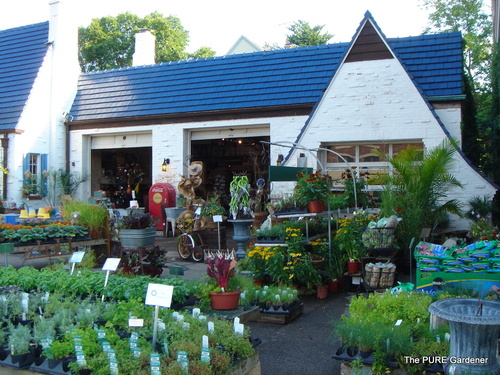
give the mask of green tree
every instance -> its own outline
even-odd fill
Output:
[[[114,17],[105,17],[93,19],[88,27],[79,27],[79,58],[81,67],[84,72],[90,71],[119,68],[131,66],[134,49],[134,35],[139,29],[147,28],[152,30],[156,38],[156,62],[176,61],[191,57],[185,50],[189,40],[189,34],[183,27],[179,19],[173,16],[165,17],[158,12],[154,12],[142,18],[127,12]],[[209,57],[216,54],[206,46],[192,54],[196,57]]]
[[[460,203],[454,199],[447,199],[450,189],[463,187],[459,181],[448,172],[453,162],[453,157],[456,151],[456,145],[452,142],[446,140],[438,146],[426,152],[413,147],[409,147],[392,157],[378,153],[385,158],[392,164],[393,173],[383,176],[383,185],[381,209],[381,216],[387,217],[394,213],[402,218],[401,227],[401,249],[407,249],[412,238],[419,239],[422,228],[434,228],[442,222],[448,213],[461,215]]]
[[[423,4],[424,8],[431,11],[429,15],[429,21],[430,25],[425,31],[425,33],[434,32],[450,32],[461,31],[464,39],[464,65],[466,73],[470,78],[470,84],[480,111],[488,108],[488,103],[491,97],[490,84],[492,32],[492,23],[489,14],[485,13],[483,0],[421,0]]]
[[[291,25],[288,29],[293,34],[287,35],[286,43],[295,45],[299,47],[309,46],[324,45],[328,43],[328,41],[335,35],[329,34],[326,32],[322,34],[322,30],[325,25],[318,25],[311,27],[307,21],[298,20]]]

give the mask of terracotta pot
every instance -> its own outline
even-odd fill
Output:
[[[311,213],[320,213],[325,211],[326,210],[326,206],[325,203],[318,201],[312,201],[307,204],[308,212]]]
[[[349,261],[348,264],[348,273],[351,274],[355,274],[359,272],[361,264],[359,261]]]
[[[262,279],[256,279],[258,280],[254,280],[253,283],[254,285],[259,286],[263,286],[264,284],[264,280]]]
[[[328,288],[330,293],[337,293],[339,290],[339,284],[340,284],[338,280],[336,279],[332,280],[331,279],[328,283]]]
[[[235,292],[214,293],[210,293],[211,301],[211,308],[214,310],[229,310],[236,309],[238,306],[241,291],[237,291]]]
[[[328,294],[328,285],[318,285],[316,289],[317,293],[317,298],[322,299],[323,299],[327,298]]]

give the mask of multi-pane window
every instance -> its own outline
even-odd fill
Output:
[[[326,152],[326,163],[325,168],[335,181],[340,184],[345,176],[348,164],[356,170],[359,175],[367,176],[369,180],[376,180],[376,176],[389,173],[391,169],[390,165],[382,155],[394,156],[402,150],[412,146],[422,150],[424,145],[420,142],[406,143],[383,143],[343,144],[327,145],[322,147],[333,151],[331,152]]]
[[[23,183],[23,195],[31,196],[32,195],[39,195],[44,196],[46,195],[47,181],[47,174],[48,176],[47,168],[48,154],[29,153],[24,156],[23,169],[24,178]]]

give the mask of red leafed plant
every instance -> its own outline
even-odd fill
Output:
[[[229,279],[234,275],[234,269],[237,263],[234,252],[230,252],[224,253],[218,251],[214,254],[206,254],[207,272],[208,276],[213,277],[223,292],[227,291],[226,290]]]

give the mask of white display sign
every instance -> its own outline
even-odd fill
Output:
[[[173,286],[169,285],[158,284],[154,284],[150,283],[148,286],[146,298],[145,303],[146,305],[159,306],[169,308],[171,304],[173,293]]]
[[[78,251],[73,253],[68,262],[71,263],[79,263],[82,261],[85,254],[85,251]]]
[[[107,258],[103,266],[102,270],[105,271],[116,271],[118,267],[121,260],[120,258]]]
[[[213,222],[223,222],[223,216],[221,215],[214,215],[213,218]]]

